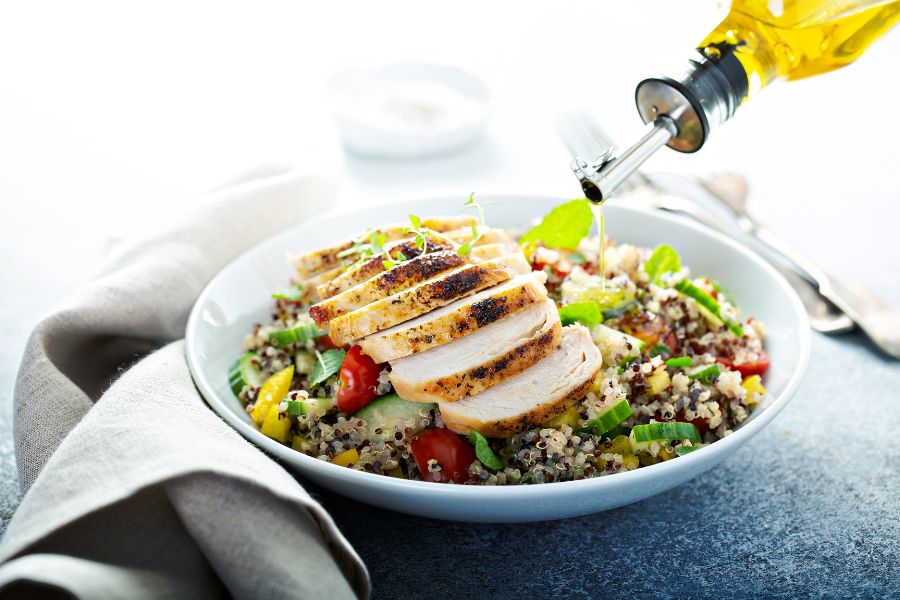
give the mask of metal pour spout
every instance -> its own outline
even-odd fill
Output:
[[[677,135],[677,126],[671,117],[664,115],[657,118],[648,128],[643,137],[619,156],[614,157],[615,149],[611,148],[590,162],[577,156],[570,165],[581,185],[586,197],[593,202],[599,204],[603,202],[651,156]]]

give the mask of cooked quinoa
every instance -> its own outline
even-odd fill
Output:
[[[602,325],[630,336],[594,337],[604,361],[585,396],[563,414],[547,424],[507,437],[486,440],[502,467],[490,469],[477,459],[468,467],[468,485],[499,485],[577,480],[631,470],[676,458],[688,446],[710,444],[728,435],[748,417],[765,393],[758,376],[750,375],[744,366],[767,362],[763,346],[764,326],[751,317],[743,317],[726,292],[710,279],[692,279],[687,267],[664,274],[653,284],[644,266],[654,249],[605,242],[605,289],[615,290],[615,307],[605,310]],[[329,343],[327,336],[280,345],[271,339],[271,333],[315,324],[308,315],[308,304],[290,299],[278,299],[274,304],[269,324],[257,324],[244,340],[243,351],[264,379],[293,365],[294,371],[288,394],[276,407],[279,421],[289,420],[283,442],[308,455],[358,470],[417,480],[423,479],[410,445],[421,430],[444,427],[438,408],[423,403],[416,414],[385,427],[372,429],[364,419],[340,412],[334,402],[342,383],[336,371],[317,384],[311,384],[312,373]],[[525,250],[533,268],[546,272],[549,295],[560,306],[583,301],[597,285],[598,239],[586,237],[576,251],[534,247]],[[700,435],[699,441],[665,440],[637,447],[627,434],[637,425],[674,422],[693,423]],[[634,413],[609,431],[599,434],[590,427],[596,418],[624,399]],[[719,314],[713,315],[693,297],[678,290],[679,281],[689,281],[719,302]],[[261,388],[244,384],[238,395],[251,414]],[[290,402],[322,399],[306,414],[288,415]],[[392,391],[387,364],[377,375],[377,393],[380,397]],[[665,364],[672,357],[690,358],[691,366],[675,367]],[[705,365],[716,367],[710,376],[689,377]],[[443,469],[437,460],[430,460],[427,467],[433,474]],[[643,341],[642,351],[628,340]]]

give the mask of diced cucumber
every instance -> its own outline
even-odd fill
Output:
[[[287,401],[287,414],[294,416],[308,414],[313,414],[314,411],[320,413],[326,413],[335,407],[336,403],[335,398],[317,397],[315,398],[309,398],[305,400],[291,400]]]
[[[635,425],[632,429],[630,436],[631,447],[635,452],[648,449],[652,443],[687,439],[694,443],[701,443],[700,433],[696,426],[690,423],[670,421],[670,422],[653,423],[641,425]]]
[[[402,430],[408,427],[412,429],[412,434],[418,433],[424,428],[420,411],[427,411],[435,408],[436,404],[425,403],[403,400],[395,392],[378,398],[355,413],[353,417],[365,420],[370,440],[376,441],[385,439],[397,426]],[[375,431],[380,429],[380,433]]]
[[[323,336],[326,332],[318,329],[314,323],[307,323],[293,328],[276,331],[269,333],[269,340],[279,346],[286,346],[295,343],[302,343]]]
[[[628,418],[633,415],[633,411],[627,400],[621,400],[600,414],[586,425],[582,430],[591,431],[598,435],[606,434]]]
[[[618,364],[626,363],[639,356],[645,345],[643,341],[637,338],[611,328],[602,324],[596,324],[589,327],[592,339],[599,349],[604,358],[616,358]],[[624,339],[626,349],[623,355],[616,356],[616,349],[621,343]]]
[[[256,355],[252,351],[245,354],[234,363],[229,370],[229,383],[231,388],[235,395],[239,395],[245,385],[249,387],[260,387],[266,378],[260,369],[253,361]]]
[[[691,379],[698,379],[706,383],[709,383],[713,377],[717,377],[720,373],[720,369],[718,365],[714,364],[708,365],[701,365],[688,370],[684,373]]]
[[[296,372],[306,375],[310,375],[312,372],[317,362],[317,359],[315,355],[305,350],[300,350],[295,355],[294,361]]]

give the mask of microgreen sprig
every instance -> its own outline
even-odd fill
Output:
[[[476,225],[471,224],[472,239],[462,244],[457,251],[459,255],[467,255],[471,253],[473,244],[475,245],[481,236]],[[479,216],[479,223],[483,228],[485,225],[485,215],[483,207],[474,199],[474,192],[469,195],[468,200],[464,203],[463,207],[475,207]]]

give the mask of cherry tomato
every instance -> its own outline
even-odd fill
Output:
[[[330,336],[326,334],[318,339],[319,346],[324,350],[335,349],[341,348],[334,342]]]
[[[715,359],[720,363],[732,370],[736,370],[745,378],[754,375],[763,375],[769,366],[769,361],[767,353],[761,350],[758,360],[754,362],[735,364],[729,360],[721,358]]]
[[[378,377],[384,365],[374,363],[373,359],[362,353],[360,345],[354,345],[348,352],[340,369],[339,376],[342,384],[337,395],[337,401],[339,410],[348,414],[352,414],[374,400],[377,396]]]
[[[469,443],[459,436],[446,429],[438,428],[431,428],[425,430],[416,436],[410,443],[412,453],[423,479],[427,481],[446,482],[451,480],[456,483],[463,483],[469,479],[468,467],[477,459],[473,448]],[[435,460],[441,465],[441,470],[433,473],[428,470],[428,462],[431,458]]]

